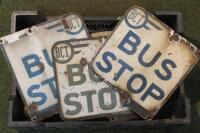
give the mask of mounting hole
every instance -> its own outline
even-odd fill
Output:
[[[28,30],[29,33],[32,33],[33,31],[30,27]]]
[[[179,40],[179,35],[178,34],[174,34],[174,40],[177,41]]]
[[[112,121],[116,121],[116,117],[112,117],[111,119]]]
[[[36,119],[36,116],[33,116],[31,120],[34,121],[36,121],[37,117]]]

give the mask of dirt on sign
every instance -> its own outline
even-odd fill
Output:
[[[61,118],[64,120],[73,119],[87,119],[101,117],[106,117],[112,120],[126,120],[130,119],[137,118],[132,112],[130,112],[128,108],[123,106],[122,102],[120,99],[118,91],[116,89],[109,86],[101,80],[95,75],[93,73],[91,69],[91,61],[98,51],[103,44],[102,44],[100,39],[78,39],[80,40],[66,41],[62,41],[55,43],[52,48],[52,52],[54,63],[54,70],[56,78],[56,84],[59,91],[60,111]]]
[[[138,7],[131,7],[125,14],[121,19],[121,20],[114,30],[110,37],[106,40],[105,44],[94,59],[92,65],[94,71],[99,76],[107,83],[129,94],[131,98],[129,105],[139,115],[146,119],[153,118],[167,100],[175,90],[178,85],[185,77],[198,61],[200,57],[199,49],[168,27],[151,14],[142,8]]]
[[[4,54],[15,76],[19,90],[25,104],[27,112],[32,120],[41,120],[50,116],[57,112],[58,99],[57,98],[57,90],[55,84],[51,54],[51,48],[54,43],[61,40],[66,40],[74,38],[88,38],[88,33],[84,23],[82,17],[76,14],[68,14],[35,26],[23,30],[7,36],[1,38],[2,42],[1,43]],[[63,21],[65,21],[65,25],[63,25]]]

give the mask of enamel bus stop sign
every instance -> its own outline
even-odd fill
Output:
[[[77,38],[86,38],[89,36],[82,18],[78,15],[73,13],[72,14],[68,14],[35,26],[31,28],[28,28],[10,35],[1,38],[2,42],[2,49],[6,58],[12,69],[16,79],[19,90],[25,104],[27,112],[32,120],[41,120],[54,114],[57,112],[57,107],[58,103],[57,94],[54,75],[51,54],[51,48],[54,43],[61,40],[67,40]]]
[[[151,14],[142,8],[138,7],[131,7],[125,14],[114,30],[110,37],[106,40],[105,44],[94,59],[92,63],[92,67],[96,74],[100,77],[107,83],[121,90],[129,95],[131,99],[129,103],[127,103],[135,112],[145,119],[151,119],[159,110],[175,90],[178,85],[184,78],[198,61],[200,56],[199,51],[195,46],[179,35],[156,18]]]
[[[106,116],[111,118],[112,114],[118,113],[122,115],[122,114],[126,114],[127,118],[125,119],[129,119],[133,118],[130,112],[127,107],[123,107],[120,100],[119,94],[116,89],[109,86],[97,77],[91,70],[91,61],[98,51],[103,44],[100,41],[100,39],[78,39],[80,40],[64,41],[56,42],[52,48],[52,53],[54,64],[54,69],[56,80],[56,84],[59,91],[60,111],[61,118],[64,120],[73,119],[87,119],[97,117]]]

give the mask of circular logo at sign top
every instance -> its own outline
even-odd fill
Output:
[[[61,21],[63,25],[64,30],[69,34],[74,35],[78,34],[79,33],[83,30],[83,23],[80,17],[76,15],[70,15],[66,18],[61,20]]]
[[[144,27],[144,26],[146,23],[148,19],[148,16],[144,10],[140,8],[134,8],[130,10],[125,17],[125,21],[128,26],[134,29],[138,29]]]
[[[71,44],[69,44],[65,42],[58,42],[53,46],[52,51],[53,59],[58,63],[64,64],[65,63],[69,62],[72,58],[74,54],[74,49]]]

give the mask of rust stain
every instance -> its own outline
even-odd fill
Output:
[[[32,103],[25,108],[27,112],[30,112],[31,114],[31,119],[32,121],[36,121],[38,119],[36,118],[40,118],[39,117],[35,117],[39,115],[37,111],[38,107],[39,106],[35,103]]]
[[[119,93],[121,102],[122,101],[126,101],[130,99],[131,98],[129,93],[128,93],[124,91],[120,91]]]
[[[181,43],[185,43],[187,42],[183,39],[181,39],[180,41]]]
[[[31,103],[31,104],[27,106],[27,110],[32,111],[30,112],[35,112],[36,111],[38,107],[36,103]]]
[[[65,71],[64,74],[67,75],[67,71]]]
[[[80,63],[82,66],[86,66],[88,63],[87,59],[85,58],[81,58]]]
[[[44,70],[44,68],[45,68],[43,63],[41,61],[39,65],[38,65],[40,69]]]
[[[199,59],[200,57],[200,50],[196,50],[193,52],[195,56]]]
[[[171,34],[170,33],[169,40],[172,41],[176,41],[181,42],[179,44],[183,45],[181,46],[187,48],[185,49],[189,49],[194,52],[193,53],[193,54],[195,58],[199,59],[200,57],[200,50],[191,44],[190,42],[183,38],[178,34],[174,32]],[[170,55],[169,53],[168,55]]]
[[[193,55],[195,58],[191,59],[192,60],[199,59],[200,57],[200,50],[188,41],[183,38],[181,38],[180,41],[181,45],[185,47],[186,49],[190,49],[192,51]],[[194,62],[194,61],[193,60],[193,62]]]
[[[169,54],[168,52],[168,56],[172,55],[171,51]]]
[[[171,41],[179,41],[179,35],[176,33],[172,33],[174,34],[170,36],[169,39]]]
[[[69,29],[69,26],[66,20],[67,19],[61,19],[61,21],[65,29]]]

